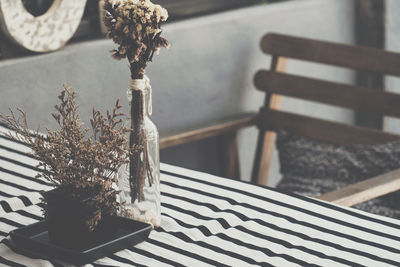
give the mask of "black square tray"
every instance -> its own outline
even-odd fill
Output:
[[[52,259],[56,259],[78,265],[81,265],[92,262],[98,259],[114,253],[141,242],[147,239],[152,229],[152,225],[145,223],[136,221],[116,216],[111,219],[116,230],[112,236],[101,242],[90,242],[82,248],[76,250],[69,248],[65,248],[51,243],[49,239],[47,228],[47,222],[43,221],[36,223],[11,231],[10,236],[12,241],[16,247],[26,252]]]

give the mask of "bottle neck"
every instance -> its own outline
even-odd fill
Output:
[[[131,80],[129,90],[128,88],[127,95],[130,106],[130,110],[131,124],[132,129],[138,129],[137,126],[143,124],[145,119],[150,115],[150,111],[149,107],[151,99],[150,95],[151,93],[149,82],[147,77],[147,79],[137,80]]]
[[[151,116],[152,112],[152,103],[151,88],[148,77],[146,75],[145,78],[141,80],[131,80],[130,85],[127,91],[127,96],[131,110],[131,116],[134,112],[140,114],[141,117]]]

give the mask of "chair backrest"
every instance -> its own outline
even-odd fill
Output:
[[[337,144],[376,144],[395,140],[400,138],[400,136],[373,129],[348,125],[344,124],[276,110],[270,107],[271,98],[275,94],[293,97],[361,111],[371,112],[400,118],[400,95],[369,88],[362,87],[277,72],[276,67],[281,58],[290,58],[359,70],[379,73],[400,76],[400,53],[390,52],[372,48],[347,45],[270,33],[264,36],[261,42],[261,48],[263,52],[273,56],[270,70],[262,70],[256,73],[254,82],[257,89],[266,92],[265,104],[258,115],[257,124],[260,130],[252,178],[253,182],[260,182],[266,174],[262,161],[265,157],[265,143],[266,131],[276,131],[280,128],[298,135]]]

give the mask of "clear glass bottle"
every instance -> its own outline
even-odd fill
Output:
[[[118,186],[121,191],[120,196],[120,200],[123,204],[121,209],[119,215],[139,221],[150,223],[155,227],[160,226],[161,220],[160,186],[159,137],[157,129],[154,123],[150,120],[151,110],[151,88],[147,77],[143,80],[133,80],[127,94],[131,111],[127,126],[132,130],[129,134],[129,140],[130,146],[136,147],[136,151],[130,159],[130,163],[121,167],[118,173]]]

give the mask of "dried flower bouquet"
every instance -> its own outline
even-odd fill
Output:
[[[94,109],[91,120],[91,127],[92,133],[88,136],[89,128],[84,128],[77,112],[79,108],[75,102],[76,93],[65,86],[59,97],[61,103],[55,106],[56,111],[52,115],[59,125],[59,129],[55,131],[47,129],[47,135],[41,134],[38,129],[33,135],[27,124],[26,113],[18,108],[19,116],[10,109],[10,115],[0,115],[0,120],[16,133],[7,133],[10,138],[23,142],[32,149],[34,157],[39,160],[38,167],[43,171],[36,177],[42,177],[54,184],[58,193],[67,197],[71,200],[78,200],[93,196],[88,203],[89,207],[88,212],[85,216],[86,229],[90,232],[94,230],[103,217],[115,214],[118,206],[116,199],[117,191],[112,187],[116,180],[116,172],[119,167],[128,162],[129,157],[132,153],[127,147],[126,129],[122,123],[123,113],[120,112],[121,106],[118,99],[112,111],[103,116],[98,110]],[[50,214],[46,204],[43,211],[47,219]],[[43,200],[46,203],[48,199],[45,192]]]
[[[131,146],[140,146],[142,150],[131,154],[129,166],[130,200],[132,203],[137,202],[141,202],[146,200],[144,187],[146,182],[150,188],[153,184],[159,183],[159,166],[158,152],[153,151],[156,156],[151,156],[151,150],[158,149],[158,133],[154,125],[149,127],[155,130],[146,130],[146,120],[151,111],[151,92],[148,78],[145,75],[145,70],[148,62],[152,61],[154,54],[158,54],[161,47],[168,48],[169,46],[167,40],[162,37],[161,23],[167,20],[168,14],[166,10],[159,5],[155,5],[149,0],[132,0],[118,1],[106,0],[104,8],[106,12],[104,20],[105,25],[108,31],[108,37],[112,39],[118,45],[117,49],[111,51],[113,58],[118,59],[127,58],[130,65],[131,78],[130,87],[128,90],[128,96],[131,106],[130,119],[131,129],[129,140]],[[152,217],[143,210],[137,210],[127,216],[139,220],[150,222],[156,227],[160,223],[148,218]],[[150,135],[156,140],[157,144],[151,145]],[[157,132],[154,134],[148,134],[150,132]],[[141,216],[135,213],[143,214]]]
[[[112,51],[114,59],[120,59],[127,58],[130,64],[131,76],[133,80],[144,78],[145,70],[148,61],[152,61],[153,55],[158,53],[161,47],[169,48],[168,41],[161,36],[161,22],[167,21],[168,15],[167,10],[158,5],[153,4],[150,0],[141,0],[119,1],[106,0],[104,8],[106,12],[104,20],[105,25],[108,31],[108,37],[118,44],[118,48]]]

